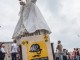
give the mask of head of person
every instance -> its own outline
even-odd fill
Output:
[[[75,48],[74,49],[75,51]]]
[[[62,42],[59,40],[58,43],[59,44]]]
[[[65,51],[68,52],[68,50]]]
[[[78,48],[75,50],[78,51]]]
[[[0,49],[2,47],[3,43],[0,43]]]
[[[15,43],[16,43],[16,40],[12,41]]]
[[[3,43],[2,47],[5,48],[5,47]]]

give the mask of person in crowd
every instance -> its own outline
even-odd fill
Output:
[[[77,47],[76,52],[76,56],[77,60],[79,60],[79,51]]]
[[[58,50],[59,56],[59,60],[63,60],[63,50],[62,52],[63,48],[63,47],[60,40],[59,40],[57,45],[56,50]]]
[[[57,51],[57,49],[55,55],[55,60],[59,60],[59,55]]]
[[[2,43],[0,43],[0,60],[2,60],[2,52],[1,47],[2,49]]]
[[[66,52],[67,60],[70,60],[70,54],[67,49]]]
[[[12,46],[11,45],[11,50],[12,54],[11,52],[12,56],[12,60],[17,60],[16,55],[17,57],[18,50],[18,46],[16,42],[16,40],[14,40]]]
[[[63,54],[64,52],[63,56],[63,60],[67,60],[67,54],[65,53],[67,53],[66,49],[63,49]]]
[[[6,55],[5,46],[3,44],[1,49],[3,54],[3,60],[5,59],[5,53]]]
[[[4,47],[2,42],[0,45],[0,60],[4,60],[5,56],[5,52],[6,53],[4,48],[5,46]]]
[[[76,51],[75,47],[73,51],[74,59],[75,60],[76,60]]]
[[[71,60],[70,53],[68,51],[67,56],[67,60]]]
[[[71,60],[76,60],[74,58],[74,54],[72,52],[71,56]]]

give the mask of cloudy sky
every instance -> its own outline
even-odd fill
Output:
[[[61,40],[62,41],[63,47],[68,49],[71,50],[75,47],[80,47],[80,16],[79,18],[80,14],[80,0],[38,0],[37,3],[37,5],[42,13],[50,28],[52,32],[51,36],[50,34],[51,42],[54,42],[55,47],[57,42],[59,40]],[[0,29],[0,41],[12,41],[12,35],[14,31],[14,30],[19,18],[19,10],[20,8],[18,0],[0,0],[0,26],[2,26]]]

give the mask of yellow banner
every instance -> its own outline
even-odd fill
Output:
[[[26,46],[27,54],[28,60],[48,60],[48,56],[47,43],[45,43],[49,40],[47,40],[48,36],[47,39],[45,36],[44,39],[40,41],[33,42],[26,40],[28,41],[24,40],[22,41],[22,45]]]

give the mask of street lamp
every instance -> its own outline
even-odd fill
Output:
[[[52,51],[53,56],[54,60],[55,60],[54,48],[54,43],[51,43]]]

